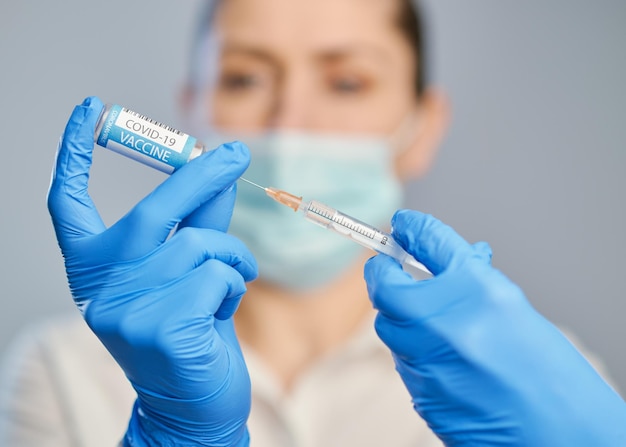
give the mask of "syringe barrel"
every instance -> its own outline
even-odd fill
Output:
[[[359,220],[349,216],[323,203],[313,200],[305,204],[303,208],[304,215],[308,220],[356,242],[365,247],[390,256],[397,260],[408,271],[415,277],[421,276],[417,279],[424,279],[426,275],[430,276],[430,272],[399,245],[391,235],[381,231]],[[421,275],[416,275],[417,271],[422,271]]]

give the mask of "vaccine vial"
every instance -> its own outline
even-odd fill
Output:
[[[207,151],[206,147],[195,138],[167,125],[158,122],[121,106],[113,104],[106,104],[96,124],[94,139],[98,145],[136,160],[144,164],[170,174],[185,164]]]

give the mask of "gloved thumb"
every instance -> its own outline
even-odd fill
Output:
[[[398,210],[392,218],[392,234],[404,249],[425,265],[435,276],[446,270],[458,267],[471,257],[476,256],[483,259],[490,258],[490,255],[486,256],[491,250],[486,251],[482,245],[478,245],[479,249],[475,249],[449,226],[430,215],[411,210]]]
[[[230,187],[224,190],[211,200],[206,202],[199,207],[188,216],[181,221],[178,228],[180,229],[186,227],[203,228],[214,229],[219,231],[226,232],[229,226],[233,211],[236,195],[236,183],[233,183]]]

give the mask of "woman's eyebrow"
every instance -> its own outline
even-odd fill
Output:
[[[260,48],[248,45],[244,45],[235,43],[231,43],[223,45],[222,52],[225,55],[240,55],[253,58],[263,62],[274,64],[278,62],[275,56],[274,57],[271,53]]]
[[[320,62],[337,62],[352,58],[360,58],[371,59],[379,63],[385,63],[389,61],[389,54],[382,49],[375,46],[364,44],[350,44],[346,45],[325,48],[321,48],[315,51],[313,57]],[[228,43],[223,46],[222,51],[223,55],[240,55],[253,58],[265,63],[275,64],[279,63],[278,57],[271,52],[259,47],[250,44],[232,43]]]
[[[323,62],[336,62],[352,58],[363,58],[372,59],[377,62],[384,63],[389,61],[389,56],[387,52],[377,47],[369,45],[360,45],[350,45],[339,47],[320,50],[320,51],[316,53],[316,59],[317,59]]]

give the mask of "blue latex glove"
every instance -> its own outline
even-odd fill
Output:
[[[367,262],[365,273],[370,297],[377,311],[376,331],[392,352],[398,370],[413,399],[414,407],[447,446],[564,446],[571,447],[626,446],[626,404],[603,380],[563,335],[531,306],[520,289],[490,265],[491,253],[487,244],[470,245],[449,227],[430,216],[412,211],[398,211],[392,221],[393,235],[404,248],[427,266],[436,275],[432,279],[416,282],[391,258],[380,254]]]
[[[246,288],[245,282],[257,276],[256,262],[244,245],[224,232],[229,224],[235,196],[234,183],[250,163],[247,149],[239,143],[224,145],[180,168],[115,224],[106,229],[88,194],[87,185],[92,156],[94,127],[103,104],[96,98],[87,98],[71,115],[60,144],[48,198],[48,205],[64,260],[72,294],[87,323],[120,365],[136,391],[138,396],[124,441],[126,446],[169,445],[243,446],[249,443],[246,423],[250,407],[250,382],[231,319]],[[178,231],[169,239],[170,231],[180,222]]]

